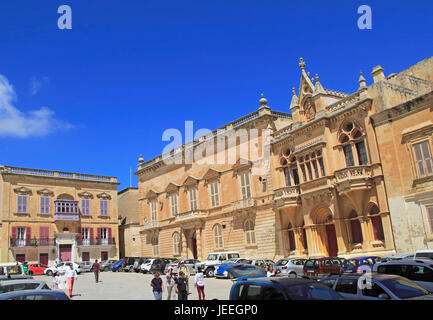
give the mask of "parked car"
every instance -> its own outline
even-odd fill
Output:
[[[262,278],[237,281],[232,285],[229,298],[231,300],[344,300],[341,296],[328,287],[316,281],[307,279],[297,278],[282,277],[280,278]]]
[[[142,263],[140,269],[141,267],[141,272],[145,274],[150,272],[151,267],[153,262],[155,259],[151,258],[146,260]]]
[[[149,271],[149,272],[153,274],[157,272],[158,272],[161,274],[163,274],[167,264],[171,263],[170,259],[166,258],[156,258],[152,263],[151,267]]]
[[[137,273],[141,271],[141,266],[143,263],[145,261],[149,259],[149,257],[142,257],[135,259],[133,266],[133,268],[131,269]]]
[[[64,274],[67,269],[69,269],[69,264],[71,264],[72,262],[73,268],[77,271],[77,275],[81,273],[81,269],[80,265],[74,262],[66,261],[68,262],[61,262],[53,266],[49,267],[44,270],[44,274],[51,276],[57,272],[57,270],[60,274]]]
[[[48,268],[48,266],[44,264],[40,263],[32,263],[28,264],[29,267],[27,273],[29,275],[40,275],[44,274],[44,270]]]
[[[4,263],[0,264],[0,281],[15,280],[32,279],[34,278],[30,275],[25,275],[22,267],[23,266],[16,263]]]
[[[370,270],[372,270],[373,265],[377,263],[379,263],[381,258],[376,256],[366,256],[364,257],[358,257],[347,259],[343,262],[342,269],[342,273],[359,273],[363,270],[362,266],[370,267]]]
[[[93,269],[92,268],[93,263],[89,261],[83,261],[78,263],[80,267],[81,272],[89,272]]]
[[[242,277],[249,277],[247,278],[254,277],[266,277],[267,275],[267,271],[257,266],[256,266],[249,264],[236,264],[231,266],[224,272],[227,272],[227,278],[232,279],[236,279]]]
[[[404,300],[408,299],[425,300],[433,300],[433,295],[423,288],[414,282],[406,278],[394,275],[378,274],[369,274],[368,278],[362,273],[356,274],[346,274],[328,277],[320,280],[322,284],[326,285],[337,292],[347,300]]]
[[[291,258],[289,259],[281,259],[275,263],[273,267],[275,271],[276,270],[278,269],[281,271],[281,275],[286,275],[294,277],[301,276],[303,275],[303,271],[304,265],[307,260],[308,259]]]
[[[276,263],[272,260],[268,259],[253,259],[250,264],[255,265],[260,267],[264,262],[266,265],[267,266],[271,265],[274,266],[275,264]]]
[[[398,260],[405,260],[414,259],[415,255],[415,254],[404,253],[402,254],[396,254],[385,256],[381,258],[381,262],[384,262]]]
[[[100,271],[105,271],[110,270],[112,265],[117,262],[118,262],[118,260],[110,259],[109,260],[105,260],[100,262]]]
[[[167,273],[169,268],[171,268],[177,270],[178,266],[179,268],[180,263],[179,259],[175,258],[166,258],[168,261],[168,263],[166,263],[164,269],[162,273],[165,274]]]
[[[177,266],[172,268],[173,269],[172,273],[173,272],[177,274],[182,262],[184,262],[186,267],[188,267],[190,274],[194,274],[197,272],[197,268],[201,263],[199,260],[195,259],[182,259]],[[168,268],[166,271],[168,272]]]
[[[389,261],[384,263],[380,263],[373,266],[373,272],[384,274],[390,274],[402,276],[415,282],[422,287],[428,291],[433,292],[433,264],[428,260],[397,260],[395,261]]]
[[[329,257],[325,258],[321,258],[309,259],[305,262],[303,269],[303,275],[312,278],[320,278],[335,274],[341,274],[342,270],[342,265],[345,259],[334,257]]]
[[[133,271],[134,267],[134,265],[135,261],[140,259],[140,257],[125,257],[123,260],[123,261],[120,271],[128,272]]]
[[[200,266],[207,277],[212,277],[215,275],[215,271],[219,265],[221,265],[223,261],[228,260],[239,258],[240,258],[240,252],[227,251],[225,252],[215,252],[208,254],[207,258],[204,262],[200,263]]]
[[[414,259],[428,259],[433,260],[433,250],[420,250],[416,251]]]
[[[44,289],[46,290],[34,290],[16,291],[0,294],[0,300],[70,300],[70,298],[66,295],[64,291],[58,290],[50,290]]]
[[[112,267],[110,267],[113,272],[120,271],[121,271],[121,270],[123,263],[123,259],[119,260],[115,263],[110,266]]]
[[[238,259],[234,259],[223,261],[221,265],[219,265],[215,272],[215,277],[218,278],[229,278],[229,274],[226,269],[228,269],[235,265],[242,264],[250,264],[252,265],[253,260],[244,258],[236,258]]]
[[[34,290],[45,289],[50,290],[50,288],[45,281],[35,280],[12,280],[10,281],[4,281],[0,282],[0,294],[13,291]]]

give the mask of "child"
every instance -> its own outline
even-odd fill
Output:
[[[205,300],[204,285],[204,277],[203,272],[201,267],[199,267],[196,274],[194,279],[195,281],[195,287],[196,287],[198,292],[199,300]]]

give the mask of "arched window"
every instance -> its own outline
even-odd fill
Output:
[[[281,166],[283,167],[284,175],[285,186],[299,185],[300,181],[299,180],[297,161],[296,157],[292,154],[291,153],[290,149],[287,149],[280,161]]]
[[[178,232],[175,232],[173,235],[173,250],[176,255],[181,253],[181,243],[180,236]]]
[[[382,217],[381,219],[379,208],[375,205],[373,205],[370,210],[369,213],[371,217],[372,227],[373,229],[374,239],[378,241],[383,241],[385,240],[382,222]]]
[[[289,245],[289,250],[292,251],[296,250],[296,245],[294,233],[293,228],[291,222],[288,227],[288,231]]]
[[[158,256],[159,254],[159,245],[158,236],[156,235],[154,236],[153,236],[151,240],[151,244],[153,249],[153,254],[154,256]]]
[[[214,240],[215,248],[223,248],[223,238],[222,229],[221,225],[217,224],[214,227]]]
[[[351,231],[352,239],[352,244],[356,244],[364,242],[363,241],[363,239],[361,227],[358,215],[355,210],[352,210],[349,216],[350,222]]]
[[[365,136],[359,126],[353,122],[349,121],[344,124],[339,131],[338,138],[340,144],[342,145],[347,167],[358,165],[368,165],[368,158],[365,144],[364,140]],[[354,152],[356,152],[358,161],[356,162],[354,158]]]
[[[253,244],[255,244],[255,228],[254,224],[252,220],[248,220],[245,222],[246,240],[246,241],[248,245]]]
[[[303,223],[302,226],[302,242],[304,249],[308,250],[308,246],[306,232],[305,223]]]

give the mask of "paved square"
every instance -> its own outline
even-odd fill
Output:
[[[95,283],[93,272],[88,272],[82,273],[78,276],[78,280],[74,283],[73,295],[72,300],[154,300],[152,289],[150,282],[154,275],[147,274],[123,272],[114,272],[108,271],[106,272],[101,272],[99,277],[100,283]],[[204,278],[206,300],[216,299],[221,300],[228,300],[230,289],[232,285],[232,280],[210,278]],[[193,284],[194,282],[193,274],[190,278],[190,287],[191,295],[189,295],[189,300],[198,300],[198,296],[197,291]],[[34,276],[34,278],[46,281],[51,288],[53,286],[52,277],[43,275],[44,276]],[[167,290],[165,289],[163,293],[163,300],[167,300]],[[165,284],[165,275],[161,276]],[[177,295],[173,294],[174,299],[177,300]]]

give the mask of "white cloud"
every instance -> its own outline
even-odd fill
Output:
[[[49,81],[48,77],[44,76],[40,78],[33,76],[30,80],[30,95],[34,95],[37,94],[44,84],[47,84]]]
[[[55,131],[72,128],[72,125],[63,121],[56,119],[52,110],[46,107],[42,107],[37,110],[33,110],[26,113],[19,111],[14,105],[17,99],[13,86],[9,83],[7,78],[0,74],[0,137],[17,137],[21,138],[45,136]]]

